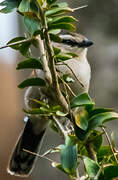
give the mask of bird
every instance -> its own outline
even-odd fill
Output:
[[[67,74],[75,81],[70,83],[69,82],[69,86],[74,95],[78,95],[82,93],[88,92],[91,76],[91,69],[89,63],[87,59],[87,51],[89,46],[93,45],[93,42],[87,39],[87,38],[80,34],[76,33],[64,33],[66,34],[61,34],[59,35],[62,40],[61,43],[53,42],[52,41],[52,46],[57,47],[55,48],[60,48],[62,53],[69,53],[67,52],[75,53],[77,56],[71,58],[63,62],[60,62],[56,63],[56,69],[60,76]],[[27,121],[23,130],[20,135],[11,155],[8,165],[7,170],[11,175],[13,175],[21,177],[28,177],[31,173],[34,167],[37,157],[27,152],[26,152],[22,150],[25,149],[35,153],[39,153],[41,148],[41,146],[45,133],[46,129],[48,126],[49,122],[49,118],[45,116],[35,115],[28,115],[26,119],[27,119]],[[46,103],[50,105],[50,106],[55,105],[57,104],[56,99],[53,99],[47,89],[44,86],[43,88],[35,86],[30,86],[32,87],[28,87],[25,93],[24,98],[24,102],[27,109],[38,108],[39,104],[31,100],[33,99],[37,99]],[[44,72],[41,70],[36,70],[37,76],[41,78],[44,78]],[[70,93],[69,96],[70,100],[72,99],[72,95]]]

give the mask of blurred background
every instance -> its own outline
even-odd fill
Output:
[[[87,4],[88,7],[80,10],[75,13],[75,17],[80,20],[77,26],[77,32],[81,33],[94,42],[94,46],[91,47],[88,52],[88,57],[92,70],[92,76],[90,90],[90,94],[92,98],[96,101],[96,106],[113,107],[118,113],[118,0],[102,1],[104,0],[76,0],[72,1],[68,0],[68,2],[72,7],[76,7]],[[22,111],[23,105],[23,97],[24,91],[17,88],[17,85],[28,76],[29,72],[19,71],[21,72],[15,70],[17,62],[23,59],[19,54],[9,48],[4,50],[0,50],[0,115],[0,180],[20,180],[20,178],[11,176],[7,174],[6,169],[10,154],[17,139],[21,130],[23,129],[24,124],[23,119],[24,115]],[[14,13],[6,15],[0,14],[0,20],[1,24],[0,31],[0,46],[4,45],[11,39],[21,34],[23,35],[23,24],[19,17]],[[59,180],[61,179],[68,180],[67,176],[58,170],[52,168],[49,162],[43,159],[39,159],[31,177],[25,179],[33,180],[37,180],[41,179],[48,180]],[[45,139],[42,151],[43,152],[49,148],[53,147],[53,144],[57,145],[63,141],[55,133],[48,129]],[[118,121],[114,121],[108,124],[109,127],[108,130],[110,133],[113,129],[115,131],[116,139],[116,143],[118,146]]]

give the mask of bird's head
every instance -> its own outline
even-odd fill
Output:
[[[65,34],[61,34],[60,37],[62,40],[62,42],[60,43],[55,43],[56,47],[60,48],[62,51],[62,52],[66,53],[68,52],[75,53],[79,56],[82,52],[86,52],[85,53],[87,52],[87,48],[92,45],[93,45],[93,42],[87,39],[87,38],[80,34],[74,33],[67,33]]]

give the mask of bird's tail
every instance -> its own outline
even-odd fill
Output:
[[[24,151],[23,149],[29,150],[29,151],[33,152],[38,153],[40,149],[41,143],[43,137],[45,132],[45,128],[40,129],[39,133],[36,133],[34,127],[34,125],[29,119],[25,127],[16,144],[9,162],[7,170],[9,174],[22,177],[27,177],[31,173],[34,166],[36,160],[36,156],[33,155],[29,153]]]

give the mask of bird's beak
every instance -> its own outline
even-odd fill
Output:
[[[82,48],[86,47],[85,48],[90,46],[93,45],[93,42],[87,39],[86,40],[82,40],[84,41],[78,43],[78,47],[84,47]]]

